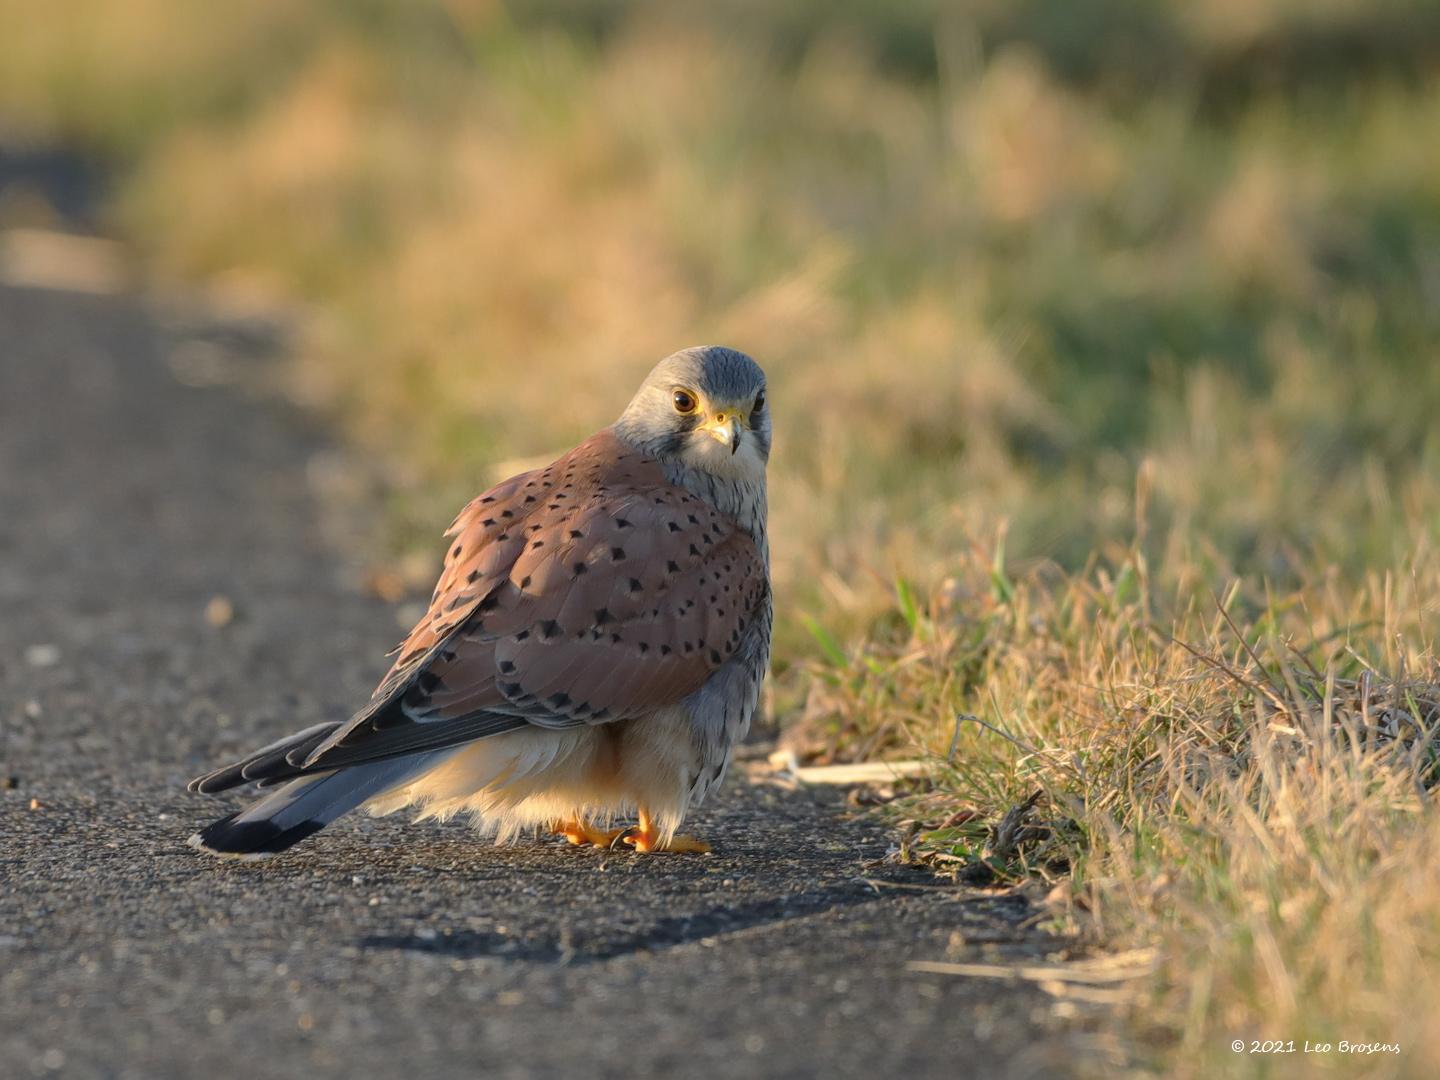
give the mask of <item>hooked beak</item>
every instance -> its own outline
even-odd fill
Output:
[[[700,429],[723,445],[728,446],[732,455],[737,452],[742,438],[743,429],[738,414],[717,413]]]

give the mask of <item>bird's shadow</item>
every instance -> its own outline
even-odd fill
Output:
[[[880,894],[859,880],[816,892],[765,899],[735,906],[714,907],[688,915],[663,917],[638,930],[625,927],[600,928],[560,926],[553,931],[519,938],[492,931],[469,930],[369,936],[357,942],[363,949],[394,949],[460,959],[487,957],[510,961],[574,964],[602,961],[639,952],[657,952],[752,928],[830,912],[881,899]]]

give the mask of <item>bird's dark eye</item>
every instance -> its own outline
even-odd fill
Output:
[[[695,396],[687,390],[681,389],[674,391],[672,399],[675,409],[682,414],[689,414],[694,412],[697,407],[697,402]]]
[[[756,397],[752,409],[752,415],[760,413],[764,408],[766,403],[765,392],[761,391]]]

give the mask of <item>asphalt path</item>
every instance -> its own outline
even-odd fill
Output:
[[[1036,913],[1023,897],[963,889],[886,861],[893,835],[824,794],[735,779],[693,824],[717,849],[709,856],[609,854],[538,839],[499,849],[463,826],[347,817],[287,855],[258,866],[205,859],[184,844],[194,828],[244,801],[187,795],[188,777],[285,732],[347,714],[373,686],[401,629],[394,609],[356,588],[352,555],[327,527],[313,479],[332,450],[295,410],[194,376],[196,357],[251,364],[249,338],[221,326],[175,330],[134,298],[3,287],[0,310],[0,1076],[137,1077],[682,1077],[1054,1076],[1075,1064],[1087,1017],[1027,982],[914,972],[910,960],[997,961],[1044,956],[1064,947],[1032,926]]]

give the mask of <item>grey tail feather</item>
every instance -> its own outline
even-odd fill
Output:
[[[299,775],[302,770],[289,765],[285,758],[293,749],[302,748],[307,750],[327,738],[343,725],[339,722],[325,722],[287,736],[258,749],[240,760],[190,781],[188,791],[210,794],[255,782],[261,786],[275,786]]]
[[[216,821],[194,834],[188,843],[204,852],[224,857],[261,858],[284,851],[371,798],[411,780],[433,767],[451,752],[447,749],[354,765],[329,772],[293,780],[243,810]]]

